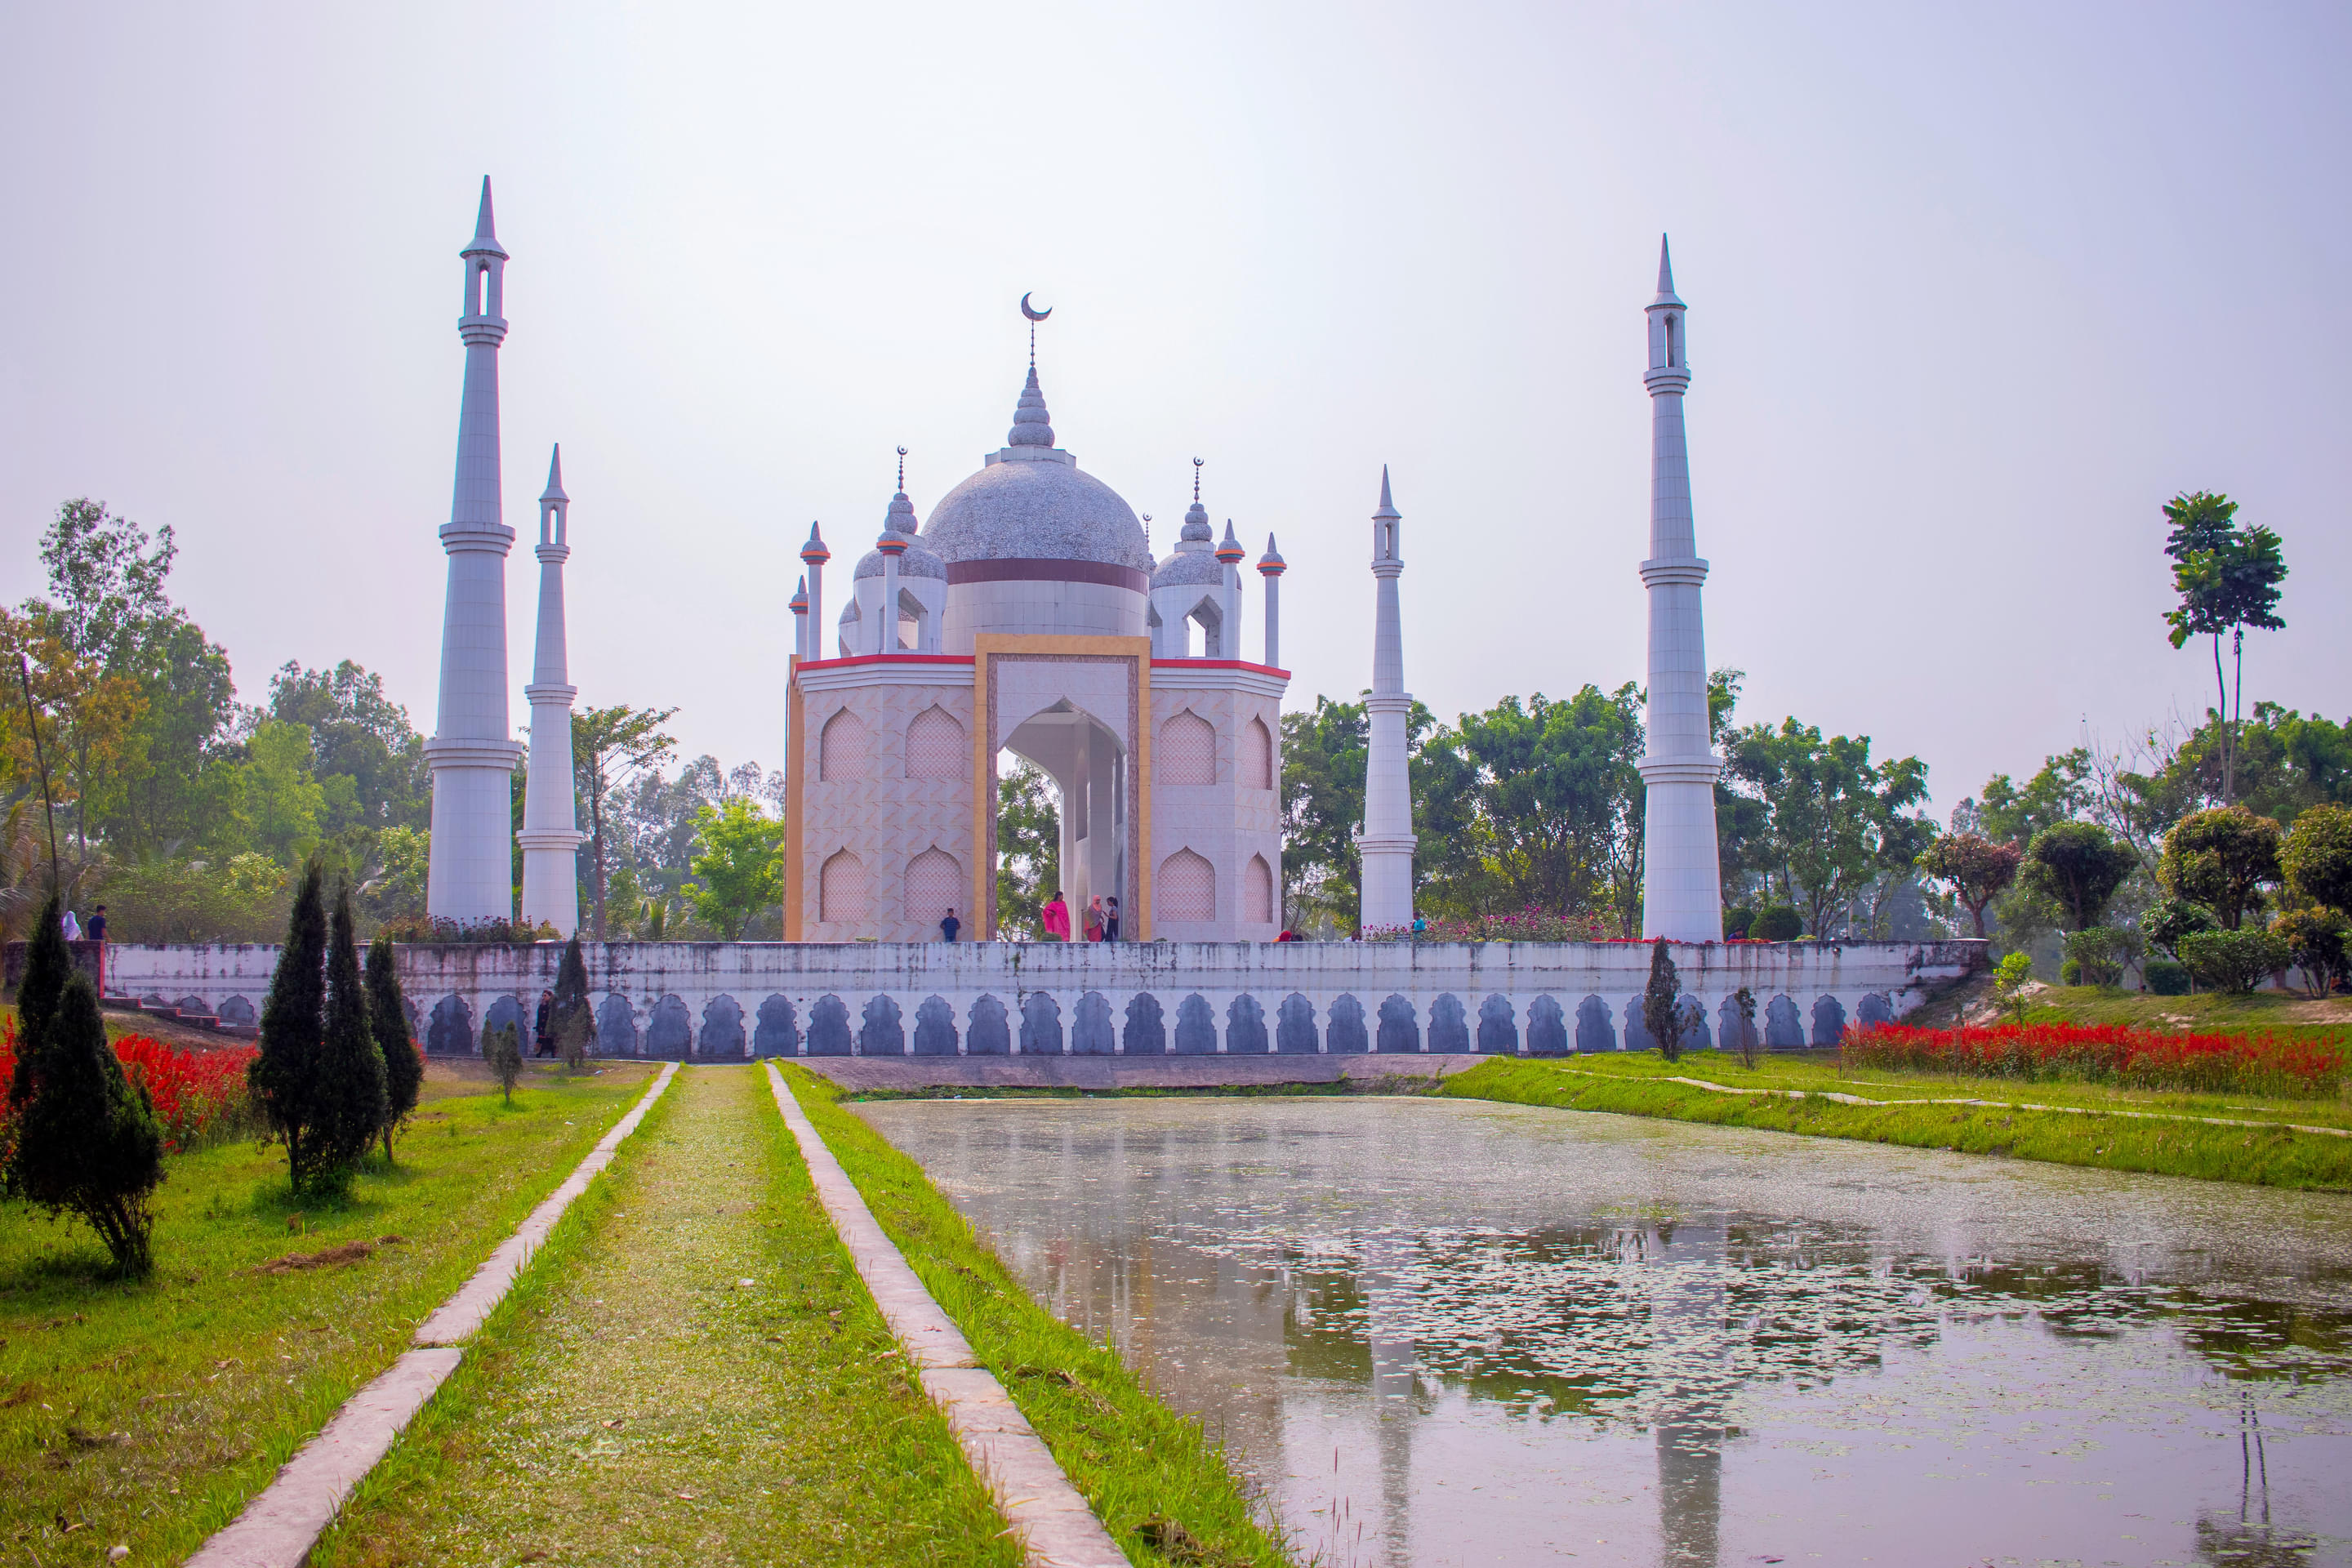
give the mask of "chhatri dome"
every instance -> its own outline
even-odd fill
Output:
[[[885,534],[906,534],[909,542],[902,550],[898,569],[900,576],[943,580],[947,574],[944,561],[919,537],[916,512],[905,488],[904,463],[905,448],[901,448],[898,489],[888,504],[884,523]],[[885,569],[883,552],[878,548],[866,552],[854,567],[853,581],[884,576]]]

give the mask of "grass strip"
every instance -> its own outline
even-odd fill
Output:
[[[794,1064],[782,1068],[802,1106],[907,1261],[971,1342],[977,1360],[997,1376],[1114,1539],[1135,1563],[1229,1568],[1290,1563],[1284,1544],[1258,1522],[1249,1499],[1198,1423],[1159,1402],[1109,1345],[1095,1344],[1038,1306],[911,1160],[861,1118],[841,1106],[838,1086]]]
[[[522,1280],[471,1342],[466,1361],[360,1489],[311,1559],[321,1567],[413,1563],[872,1563],[1018,1565],[1022,1556],[936,1409],[924,1398],[821,1208],[761,1076],[748,1068],[688,1067],[598,1183],[574,1205]]]
[[[1449,1097],[1632,1115],[2044,1161],[2058,1163],[2312,1190],[2352,1190],[2352,1140],[2272,1127],[2229,1127],[2104,1114],[1932,1104],[1864,1107],[1839,1103],[1816,1091],[1801,1099],[1717,1092],[1644,1075],[1499,1058],[1447,1079],[1437,1092]],[[1730,1082],[1721,1066],[1686,1057],[1677,1067],[1694,1076]]]
[[[413,1330],[576,1164],[645,1087],[646,1070],[629,1064],[582,1078],[530,1074],[508,1110],[493,1086],[436,1069],[394,1166],[363,1165],[349,1201],[329,1207],[292,1202],[279,1151],[245,1142],[170,1157],[156,1205],[156,1274],[141,1283],[106,1279],[104,1255],[85,1229],[16,1204],[0,1204],[0,1541],[50,1563],[124,1543],[140,1562],[177,1561],[229,1521],[343,1402],[405,1351]],[[341,1260],[307,1267],[304,1260],[340,1248]]]

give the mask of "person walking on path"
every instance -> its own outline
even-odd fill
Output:
[[[1040,911],[1040,923],[1046,940],[1069,941],[1072,934],[1069,912],[1061,890],[1056,888]]]
[[[1104,939],[1108,942],[1117,942],[1120,940],[1120,927],[1118,900],[1115,896],[1108,899]]]
[[[83,939],[82,929],[74,912],[68,908],[64,911],[61,921],[61,930],[67,942],[77,942]]]
[[[550,1057],[555,1055],[555,1044],[551,1024],[553,998],[551,991],[543,990],[537,1005],[534,1028],[534,1056]]]
[[[950,908],[939,924],[943,942],[951,942],[958,941],[961,924],[953,909]]]
[[[1090,942],[1097,942],[1104,940],[1106,919],[1100,897],[1092,899],[1085,914],[1085,939]]]

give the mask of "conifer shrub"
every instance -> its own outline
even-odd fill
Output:
[[[1643,1025],[1664,1059],[1672,1063],[1679,1058],[1685,1023],[1678,1009],[1679,974],[1669,952],[1666,940],[1654,941],[1650,975],[1644,990],[1642,1011]]]
[[[510,1106],[513,1090],[521,1072],[523,1062],[517,1026],[511,1023],[486,1026],[483,1037],[483,1055],[500,1084],[506,1105]]]
[[[588,983],[581,941],[575,932],[564,947],[554,988],[549,1025],[561,1058],[568,1069],[576,1071],[584,1064],[593,1033],[593,1021],[588,997]]]
[[[389,1108],[385,1060],[376,1040],[371,1005],[358,950],[351,887],[347,879],[338,879],[326,963],[326,997],[321,1035],[319,1136],[323,1185],[344,1188],[360,1161],[368,1154],[387,1123]]]
[[[327,1170],[326,1087],[322,1081],[326,995],[325,959],[328,937],[321,865],[314,858],[305,868],[289,913],[288,931],[260,1016],[258,1053],[247,1075],[271,1138],[286,1147],[291,1185],[299,1194],[319,1189]]]
[[[385,1067],[386,1110],[383,1129],[383,1142],[387,1163],[393,1158],[393,1135],[415,1110],[425,1068],[409,1026],[405,1001],[398,980],[394,948],[390,936],[380,934],[370,946],[365,973],[372,1030]]]
[[[107,1038],[97,995],[87,977],[72,971],[53,897],[36,925],[19,997],[21,1030],[18,1057],[7,1089],[13,1133],[5,1182],[9,1191],[54,1213],[71,1212],[96,1230],[121,1274],[142,1277],[152,1268],[150,1196],[163,1179],[163,1132],[144,1089],[129,1079]]]

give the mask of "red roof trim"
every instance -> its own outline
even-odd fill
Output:
[[[886,663],[958,665],[969,667],[974,663],[972,656],[954,656],[902,652],[898,653],[841,657],[821,660],[803,660],[797,667],[798,671],[822,670],[862,665]]]
[[[1194,658],[1153,659],[1153,668],[1172,669],[1193,668],[1243,670],[1289,679],[1291,672],[1284,668],[1244,661]]]

